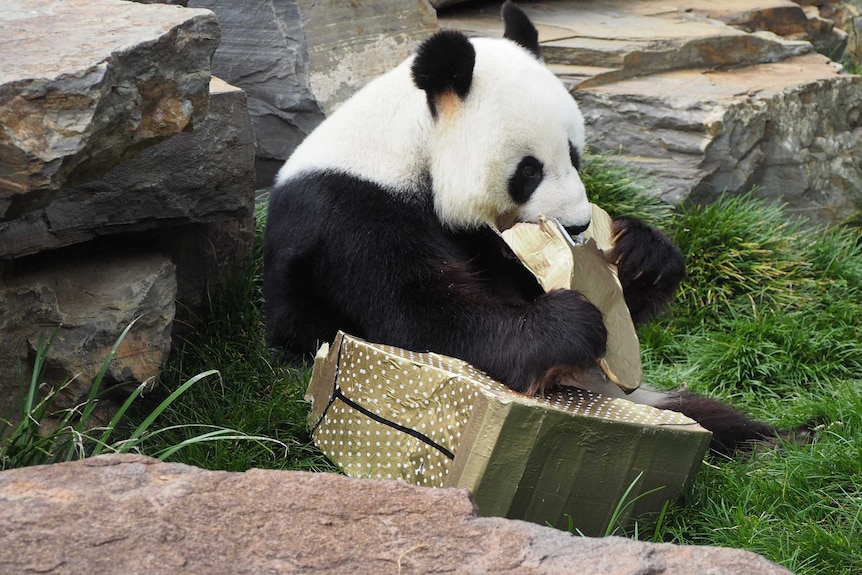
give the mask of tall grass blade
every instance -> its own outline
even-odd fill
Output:
[[[92,383],[89,392],[88,399],[85,403],[78,424],[75,429],[80,432],[88,423],[89,419],[98,403],[98,399],[101,389],[102,382],[119,348],[133,326],[140,318],[140,316],[131,321],[124,329],[113,345],[107,356],[102,363],[100,369]]]
[[[188,380],[175,390],[156,407],[137,427],[129,437],[129,441],[136,441],[148,430],[150,426],[162,412],[187,390],[200,380],[215,375],[219,375],[218,370],[210,370],[198,374]]]

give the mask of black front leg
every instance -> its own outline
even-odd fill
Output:
[[[611,254],[612,261],[618,266],[618,273],[628,307],[635,323],[640,324],[647,322],[668,306],[675,291],[685,276],[685,262],[682,254],[664,233],[636,219],[630,218],[623,218],[613,221],[613,234],[614,248]]]

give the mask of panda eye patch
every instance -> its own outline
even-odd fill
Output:
[[[580,156],[576,148],[569,141],[569,150],[570,160],[572,165],[576,170],[580,170]]]
[[[521,204],[526,203],[542,181],[543,177],[543,165],[539,160],[532,156],[525,156],[519,163],[514,173],[509,179],[508,188],[510,197],[517,203]]]

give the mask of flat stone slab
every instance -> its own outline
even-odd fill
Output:
[[[780,197],[792,211],[827,223],[849,215],[862,195],[862,167],[857,160],[862,154],[862,76],[842,74],[832,62],[816,53],[776,62],[729,70],[683,70],[575,90],[583,111],[594,150],[619,151],[619,158],[650,177],[660,197],[674,205],[685,201],[710,202],[726,191],[755,189],[763,197]]]
[[[551,65],[583,67],[584,76],[579,84],[591,85],[683,68],[730,66],[739,66],[774,61],[811,51],[813,47],[807,42],[783,39],[773,34],[751,33],[720,23],[704,1],[687,2],[607,0],[583,0],[575,2],[532,2],[521,6],[537,27],[545,61]],[[476,34],[497,37],[503,33],[498,7],[472,8],[468,6],[440,16],[441,27],[458,29]],[[720,13],[729,19],[740,12],[749,13],[753,8],[740,5],[737,10],[730,6],[723,6]],[[781,2],[792,5],[801,13],[801,9],[788,0],[764,0],[772,3]]]
[[[211,58],[219,39],[218,23],[212,12],[167,5],[146,5],[114,0],[5,0],[0,15],[0,155],[0,221],[13,218],[46,204],[55,190],[96,177],[143,146],[190,128],[206,115]]]
[[[790,572],[750,552],[731,549],[643,543],[620,538],[591,539],[534,524],[498,518],[478,518],[468,493],[464,490],[419,488],[402,482],[353,479],[331,474],[253,470],[244,473],[212,472],[133,455],[110,455],[66,464],[0,472],[0,534],[0,572],[97,575],[152,573],[225,575],[266,573],[423,574],[452,573],[536,574],[585,573],[630,574],[639,573],[741,575],[786,575]]]

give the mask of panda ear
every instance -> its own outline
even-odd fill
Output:
[[[525,13],[510,0],[506,0],[502,7],[501,12],[504,23],[504,38],[508,39],[520,45],[530,51],[537,59],[541,59],[541,52],[538,40],[538,31]]]
[[[413,81],[417,87],[425,91],[432,116],[437,117],[439,109],[453,100],[456,95],[459,102],[466,97],[471,87],[476,54],[473,45],[463,33],[449,30],[445,30],[437,33],[421,44],[411,68]]]

